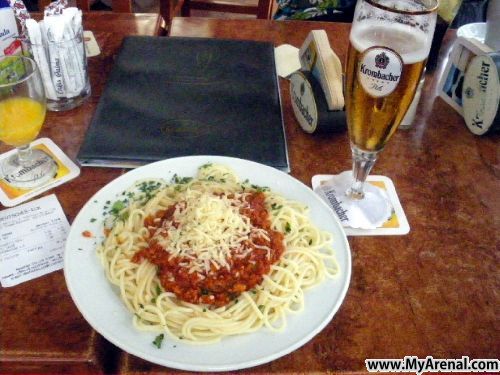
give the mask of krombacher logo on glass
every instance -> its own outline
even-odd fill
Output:
[[[364,90],[373,97],[382,97],[387,96],[395,90],[400,80],[403,66],[403,62],[398,53],[391,49],[382,47],[370,47],[361,54],[358,66],[358,79]]]

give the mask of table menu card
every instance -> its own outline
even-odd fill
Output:
[[[274,58],[274,48],[272,43],[201,38],[153,37],[130,36],[124,40],[77,159],[84,165],[132,167],[167,158],[188,155],[219,155],[237,157],[251,160],[289,171],[288,159],[280,101],[280,96]]]

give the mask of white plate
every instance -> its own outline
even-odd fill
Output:
[[[210,156],[192,156],[164,160],[135,169],[121,176],[104,187],[89,200],[74,220],[66,244],[64,270],[67,286],[76,305],[89,324],[109,341],[129,353],[157,364],[178,369],[197,371],[224,371],[245,368],[265,363],[287,354],[305,344],[326,326],[339,308],[347,292],[351,271],[351,255],[346,236],[341,225],[333,212],[311,189],[292,177],[276,169],[253,162],[234,158]],[[106,201],[114,201],[123,190],[142,178],[165,178],[168,182],[175,172],[180,176],[194,176],[199,166],[209,162],[223,164],[232,168],[242,180],[248,178],[251,183],[269,187],[274,191],[288,198],[307,204],[310,208],[313,221],[317,226],[332,233],[334,237],[334,246],[341,273],[334,279],[327,279],[321,284],[305,292],[305,309],[301,314],[289,315],[284,333],[272,333],[264,328],[254,333],[226,338],[215,344],[198,346],[171,340],[166,336],[160,350],[151,344],[158,333],[139,332],[133,328],[130,314],[119,297],[117,289],[108,282],[95,252],[96,244],[102,240],[100,221]],[[87,239],[81,233],[87,229],[97,237]]]

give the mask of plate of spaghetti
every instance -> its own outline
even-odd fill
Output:
[[[350,280],[351,258],[348,242],[341,225],[333,212],[311,189],[289,175],[270,167],[246,160],[216,156],[188,156],[160,161],[130,171],[105,186],[88,201],[74,220],[66,243],[64,272],[69,291],[78,309],[93,328],[124,351],[157,364],[173,368],[196,371],[225,371],[251,367],[277,359],[304,345],[329,323],[339,308],[346,294]]]

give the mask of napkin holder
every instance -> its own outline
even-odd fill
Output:
[[[302,129],[308,133],[329,133],[343,130],[347,127],[344,108],[344,98],[342,88],[342,67],[338,57],[330,46],[326,32],[322,30],[313,30],[309,34],[299,51],[299,57],[302,68],[290,75],[290,92],[293,111]]]

